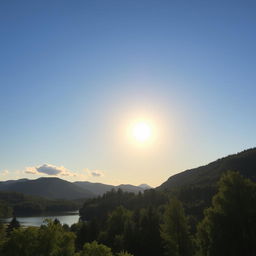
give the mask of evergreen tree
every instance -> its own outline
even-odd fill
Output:
[[[139,223],[138,228],[139,228],[138,235],[139,233],[140,253],[137,255],[142,255],[153,256],[157,255],[160,256],[163,254],[162,241],[160,234],[160,222],[159,217],[157,212],[153,207],[149,207],[149,208],[141,210],[141,214]]]
[[[121,250],[124,249],[124,240],[125,228],[130,220],[131,218],[131,212],[124,208],[124,207],[120,206],[115,209],[109,216],[106,223],[106,230],[101,235],[100,240],[105,243],[109,246],[116,252]]]
[[[218,193],[213,198],[211,207],[205,211],[205,217],[198,227],[198,232],[197,236],[200,250],[200,255],[211,256],[219,255],[220,256],[228,255],[237,256],[252,256],[256,255],[256,184],[244,178],[239,174],[235,172],[228,172],[227,174],[223,175],[219,183]]]
[[[179,256],[187,256],[192,255],[192,245],[191,240],[189,234],[187,220],[181,202],[176,199],[172,199],[168,205],[164,213],[163,221],[163,225],[161,227],[161,235],[164,241],[165,246],[166,250],[166,255]]]
[[[15,218],[17,217],[13,217],[11,221],[8,226],[6,232],[7,230],[7,235],[11,235],[9,234],[15,229],[21,228],[20,227],[20,225],[19,221]]]

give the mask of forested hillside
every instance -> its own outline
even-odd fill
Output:
[[[170,177],[169,179],[156,189],[159,191],[164,191],[175,196],[182,201],[187,213],[191,218],[192,227],[195,228],[195,224],[201,219],[203,218],[203,212],[205,208],[209,207],[213,196],[217,191],[217,182],[223,174],[224,174],[228,171],[236,171],[244,177],[248,178],[253,181],[256,181],[256,148],[245,150],[245,151],[222,158],[207,165],[185,171]]]
[[[81,188],[70,182],[57,178],[40,178],[35,180],[20,180],[8,182],[9,181],[0,183],[0,190],[5,191],[10,191],[23,193],[27,195],[38,196],[43,197],[49,199],[67,199],[69,200],[81,198],[87,198],[95,196],[93,193],[85,189]]]
[[[13,192],[0,192],[0,217],[7,217],[23,215],[28,215],[39,214],[45,212],[51,212],[72,211],[77,210],[81,205],[83,201],[58,200],[51,200],[39,197],[25,195],[21,193]]]
[[[221,175],[225,172],[229,170],[238,172],[245,177],[250,179],[256,182],[256,148],[252,148],[239,153],[222,158],[203,166],[185,171],[172,176],[165,182],[156,189],[163,190],[171,190],[194,186],[215,186]]]

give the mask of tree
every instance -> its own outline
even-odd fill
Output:
[[[200,255],[215,256],[230,255],[235,256],[246,255],[256,255],[256,185],[251,181],[243,177],[238,172],[228,172],[222,176],[219,182],[217,194],[213,197],[212,206],[205,211],[205,216],[201,223],[198,226],[198,231],[197,235]]]
[[[22,229],[14,229],[10,234],[8,240],[4,243],[2,251],[2,254],[6,256],[21,256],[19,255],[26,256],[31,256],[38,255],[37,246],[38,245],[37,241],[38,229],[33,227],[28,227],[30,228]]]
[[[42,256],[72,256],[74,255],[75,247],[74,245],[75,237],[74,233],[65,231],[61,224],[57,222],[54,222],[50,220],[47,220],[46,225],[42,225],[39,230],[38,239],[38,243],[39,243],[37,255]]]
[[[166,255],[181,256],[187,256],[192,255],[192,243],[189,234],[187,220],[181,202],[176,199],[172,199],[168,205],[164,213],[163,220],[163,224],[161,227],[161,236],[164,241],[166,250]]]
[[[9,206],[8,205],[6,202],[2,201],[0,201],[0,218],[4,218],[7,217],[12,216],[12,208]]]
[[[139,251],[140,251],[139,255],[143,255],[152,256],[159,255],[159,256],[163,254],[162,241],[160,233],[160,222],[159,217],[157,212],[153,207],[149,207],[149,208],[140,210],[140,215],[139,222],[137,225],[138,230],[137,232],[139,236]]]
[[[119,206],[110,214],[106,222],[106,231],[101,234],[100,239],[109,246],[116,252],[121,250],[124,249],[124,240],[125,228],[130,220],[131,218],[131,212],[126,209],[123,206]]]
[[[6,234],[4,225],[1,223],[0,224],[0,255],[3,255],[1,253],[1,249],[5,241]]]
[[[10,234],[14,229],[18,229],[20,227],[20,223],[19,222],[16,218],[17,217],[13,217],[7,228],[7,235],[11,235]]]
[[[123,251],[121,252],[116,254],[116,256],[133,256],[133,255],[127,252]]]
[[[113,256],[113,255],[110,248],[102,244],[99,244],[95,241],[91,242],[93,243],[86,243],[83,248],[82,253],[81,251],[80,256]]]

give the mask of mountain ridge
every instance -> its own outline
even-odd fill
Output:
[[[32,180],[28,179],[10,180],[0,182],[0,191],[18,192],[27,195],[38,196],[43,197],[49,199],[65,199],[70,200],[84,198],[92,198],[103,194],[113,189],[121,189],[128,192],[138,193],[144,191],[145,189],[138,186],[127,184],[122,184],[117,186],[100,183],[94,183],[87,181],[81,181],[71,182],[61,179],[57,177],[42,177]]]
[[[252,148],[233,154],[227,156],[216,160],[205,165],[190,169],[184,171],[174,175],[170,176],[166,181],[155,189],[162,190],[168,190],[175,189],[183,187],[192,186],[203,186],[216,185],[217,182],[222,174],[227,171],[237,171],[244,176],[251,179],[251,180],[256,181],[256,148]]]
[[[20,181],[20,180],[9,182],[0,182],[0,191],[4,191],[17,192],[22,193],[26,195],[31,195],[43,197],[49,199],[67,199],[69,200],[83,198],[89,198],[94,196],[94,194],[73,184],[70,182],[54,177],[43,177],[33,180],[26,180]]]

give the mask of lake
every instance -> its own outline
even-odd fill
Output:
[[[36,216],[18,216],[16,217],[18,221],[19,221],[21,225],[26,227],[31,226],[39,227],[40,226],[43,224],[45,219],[49,219],[53,220],[58,219],[61,223],[62,224],[66,224],[70,226],[73,224],[78,222],[79,220],[79,212],[77,211],[73,212],[64,212],[52,214],[50,213],[44,215]],[[0,218],[0,222],[4,223],[8,223],[13,219],[11,218],[2,218],[1,220]]]

